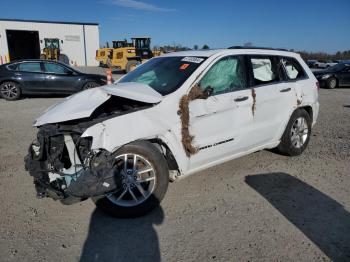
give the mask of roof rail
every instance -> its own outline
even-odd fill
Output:
[[[262,47],[249,46],[232,46],[227,49],[256,49],[271,50],[285,51],[289,51],[287,49],[279,48]]]

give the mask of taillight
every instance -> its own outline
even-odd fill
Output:
[[[321,89],[320,88],[320,84],[317,80],[316,85],[317,90]]]

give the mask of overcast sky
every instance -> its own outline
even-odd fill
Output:
[[[218,1],[175,0],[171,1],[161,0],[60,0],[53,1],[41,0],[0,0],[0,18],[28,19],[85,22],[96,22],[100,24],[100,43],[102,44],[113,39],[121,39],[146,35],[152,37],[152,45],[179,44],[190,47],[196,44],[200,46],[207,44],[212,48],[219,48],[251,42],[256,46],[261,46],[291,48],[298,50],[334,52],[338,50],[350,50],[350,0],[287,0],[264,0]]]

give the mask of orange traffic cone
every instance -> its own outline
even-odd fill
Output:
[[[107,77],[107,83],[108,85],[112,84],[112,70],[111,69],[107,69],[106,71]]]

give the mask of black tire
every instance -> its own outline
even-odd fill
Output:
[[[96,82],[91,81],[93,82],[88,82],[84,85],[82,89],[84,90],[94,88],[100,86],[100,85]]]
[[[124,146],[115,152],[115,156],[126,154],[136,154],[146,159],[151,164],[154,169],[155,179],[156,182],[153,190],[149,197],[141,203],[137,205],[127,207],[127,206],[118,205],[105,196],[92,198],[92,199],[97,207],[106,213],[116,217],[123,218],[138,217],[146,214],[158,206],[164,197],[168,187],[169,179],[169,172],[166,160],[160,152],[152,143],[145,141],[137,141],[132,143],[131,143]]]
[[[337,79],[333,77],[330,77],[327,81],[327,88],[329,89],[333,89],[337,87],[338,83]]]
[[[7,82],[3,82],[0,86],[0,96],[6,100],[11,101],[18,100],[21,96],[21,89],[18,83],[17,83],[9,81]]]
[[[140,64],[141,64],[141,62],[136,60],[131,60],[127,62],[126,67],[126,73],[128,73],[133,70]]]
[[[277,148],[277,151],[282,154],[290,156],[297,156],[301,154],[306,148],[309,142],[311,134],[311,120],[312,122],[310,115],[303,109],[297,109],[297,110],[293,112],[284,132],[281,139],[280,143]],[[293,133],[292,129],[295,125],[298,118],[299,120],[300,118],[304,119],[307,126],[307,130],[305,130],[305,134],[307,134],[306,138],[302,145],[300,146],[299,147],[292,142],[292,137]]]

